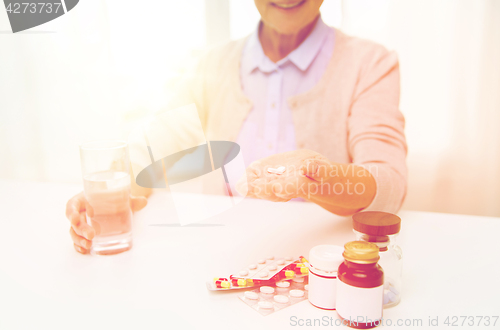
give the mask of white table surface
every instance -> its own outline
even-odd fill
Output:
[[[152,196],[147,207],[134,216],[134,246],[132,250],[115,256],[99,256],[81,255],[74,251],[69,234],[69,223],[64,214],[65,204],[69,197],[81,190],[81,186],[47,183],[0,181],[0,329],[260,329],[311,328],[306,326],[292,326],[291,318],[306,319],[338,318],[335,312],[317,309],[305,301],[267,316],[262,316],[239,300],[236,292],[207,292],[205,282],[215,276],[226,276],[266,255],[282,256],[307,254],[311,247],[321,244],[342,244],[354,238],[350,220],[333,215],[313,204],[300,202],[276,203],[248,199],[226,212],[202,223],[220,225],[183,227],[154,225],[176,223],[176,214],[168,194],[158,192]],[[399,240],[404,256],[404,284],[402,301],[398,306],[384,310],[384,319],[396,320],[422,320],[422,325],[414,328],[428,328],[429,318],[438,320],[440,328],[449,328],[444,323],[447,316],[500,316],[500,218],[402,211],[403,224]],[[499,319],[495,325],[484,328],[500,328]],[[382,328],[413,328],[408,326]]]

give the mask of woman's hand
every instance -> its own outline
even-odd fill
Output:
[[[92,240],[95,235],[95,231],[86,221],[86,213],[92,216],[93,211],[85,198],[84,193],[82,192],[73,197],[67,202],[66,209],[66,216],[69,220],[71,224],[70,231],[70,236],[74,243],[75,250],[83,254],[88,253],[92,244]],[[147,205],[147,199],[144,197],[135,197],[131,196],[130,200],[132,212],[139,211]]]
[[[284,202],[297,197],[308,198],[310,185],[315,182],[320,172],[320,167],[328,168],[332,165],[325,157],[318,153],[311,150],[302,149],[273,155],[254,162],[247,169],[247,182],[242,178],[237,184],[236,189],[241,193],[248,189],[247,196],[278,202]],[[268,168],[277,168],[284,165],[286,171],[282,174],[273,174],[268,172]]]
[[[297,150],[274,155],[265,158],[254,162],[246,169],[247,177],[246,183],[243,177],[238,183],[236,188],[240,194],[246,195],[242,192],[248,191],[247,196],[278,202],[286,202],[293,198],[300,197],[315,203],[333,213],[344,216],[353,214],[369,206],[376,193],[376,182],[370,171],[359,165],[336,163],[330,161],[319,153],[309,150]],[[281,166],[285,166],[285,172],[281,174],[273,174],[268,172],[268,168],[277,168]]]

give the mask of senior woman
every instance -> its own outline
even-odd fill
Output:
[[[194,102],[197,106],[207,139],[235,141],[240,145],[247,167],[247,183],[239,183],[236,189],[248,191],[248,196],[275,201],[286,201],[299,197],[313,202],[335,214],[351,215],[362,210],[379,210],[395,212],[400,208],[406,193],[406,147],[403,116],[399,110],[399,67],[396,54],[375,43],[346,35],[337,29],[325,25],[320,16],[321,0],[254,0],[262,18],[255,32],[248,37],[214,48],[203,57],[195,73],[189,76],[185,89],[170,106],[175,107]],[[82,193],[68,201],[66,213],[72,224],[71,234],[76,250],[82,253],[88,252],[95,233],[85,222],[85,200]],[[137,210],[145,206],[149,190],[137,186],[133,188],[132,209]],[[281,165],[286,166],[286,173],[269,175],[266,170]]]

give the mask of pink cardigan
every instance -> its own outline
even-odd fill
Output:
[[[400,84],[399,79],[399,66],[396,54],[373,42],[349,36],[336,29],[336,42],[333,54],[326,71],[317,85],[305,93],[288,98],[288,103],[291,110],[296,131],[297,148],[317,151],[332,161],[340,163],[353,163],[364,166],[375,176],[377,192],[372,204],[364,210],[378,210],[396,213],[400,208],[405,196],[407,187],[407,170],[405,161],[407,150],[404,132],[404,118],[399,109]],[[212,49],[203,58],[195,70],[187,75],[185,83],[171,104],[172,109],[192,102],[196,103],[207,139],[235,141],[246,117],[252,107],[251,101],[244,95],[240,83],[239,71],[240,61],[245,39],[240,39]],[[187,131],[185,140],[189,140]],[[174,131],[180,128],[171,127]]]

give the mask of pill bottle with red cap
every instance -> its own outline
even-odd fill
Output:
[[[392,307],[398,304],[401,300],[402,282],[402,250],[397,244],[397,237],[399,233],[401,224],[401,220],[397,215],[389,213],[376,211],[369,211],[356,214],[352,216],[353,222],[353,229],[357,240],[374,243],[378,246],[380,259],[377,263],[384,269],[384,308]]]
[[[310,250],[309,257],[308,299],[312,305],[321,309],[334,310],[336,306],[336,295],[337,275],[338,267],[344,260],[342,255],[344,247],[332,245],[320,245],[314,247]]]
[[[372,243],[361,241],[353,241],[345,244],[343,253],[344,261],[339,267],[338,271],[336,305],[336,309],[339,316],[342,320],[342,324],[357,329],[368,329],[373,328],[381,324],[383,305],[383,289],[384,273],[381,267],[377,263],[379,259],[379,254],[378,247]]]

